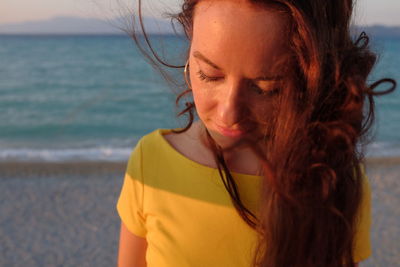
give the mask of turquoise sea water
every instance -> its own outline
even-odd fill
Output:
[[[128,37],[122,36],[0,36],[0,160],[55,161],[84,159],[91,160],[126,160],[133,146],[142,135],[158,128],[172,128],[183,124],[176,119],[175,96],[173,91],[162,79],[144,60]],[[382,156],[400,156],[400,89],[393,94],[379,98],[376,102],[378,116],[375,141],[369,148],[369,155]],[[382,39],[373,41],[373,47],[380,55],[379,63],[370,78],[370,82],[382,77],[391,77],[400,82],[400,39]],[[173,63],[183,63],[179,58],[187,44],[180,39],[172,36],[166,37],[155,36],[153,39],[155,46],[163,48]],[[160,45],[162,39],[164,44]]]

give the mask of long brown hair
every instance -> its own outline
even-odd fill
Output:
[[[259,217],[243,205],[235,182],[225,162],[222,149],[207,135],[210,146],[214,154],[220,175],[238,213],[259,235],[259,241],[252,266],[281,267],[354,266],[353,258],[355,237],[356,219],[362,196],[362,170],[360,164],[364,161],[363,147],[370,141],[369,130],[374,120],[374,96],[389,93],[395,89],[397,83],[391,79],[382,79],[371,84],[366,83],[367,78],[376,62],[376,55],[369,50],[368,37],[363,31],[354,41],[350,33],[350,22],[353,6],[353,0],[330,1],[296,0],[248,0],[248,3],[274,9],[288,16],[290,23],[287,36],[288,52],[286,68],[282,70],[285,77],[273,119],[269,122],[264,150],[255,149],[263,163],[264,171]],[[159,64],[174,68],[184,67],[169,64],[160,58],[151,46],[142,21],[141,4],[138,0],[140,28],[150,52],[141,46],[137,32],[133,29],[131,36],[148,60],[166,77],[166,73]],[[190,43],[192,35],[193,18],[198,0],[184,0],[179,14],[169,14],[172,20],[178,21]],[[188,124],[181,132],[187,131],[193,122],[195,105],[189,101],[179,115],[189,114]],[[386,82],[391,85],[386,91],[377,92],[373,89]],[[177,97],[177,103],[192,91],[186,87]]]

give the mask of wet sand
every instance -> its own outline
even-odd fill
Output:
[[[0,266],[116,266],[119,228],[120,221],[115,206],[123,180],[125,163],[95,162],[65,163],[7,163],[0,163]],[[370,179],[373,192],[373,221],[372,234],[373,256],[359,266],[396,266],[400,260],[400,193],[400,158],[379,158],[367,160],[367,173]]]

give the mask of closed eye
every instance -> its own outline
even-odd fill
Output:
[[[214,82],[220,80],[218,79],[222,79],[222,77],[211,77],[206,75],[200,70],[198,71],[197,72],[197,76],[202,80],[206,82]]]
[[[254,83],[249,81],[249,87],[253,89],[253,91],[259,95],[264,96],[273,96],[280,93],[280,89],[279,87],[271,88],[273,86],[267,86],[270,88],[266,89],[262,89],[264,88],[258,86],[258,85]]]
[[[274,96],[278,94],[279,94],[281,89],[277,87],[277,88],[270,89],[266,90],[259,88],[261,87],[255,86],[254,89],[255,90],[257,94],[264,96]]]
[[[252,90],[259,95],[264,96],[273,96],[280,93],[280,88],[269,89],[267,90],[261,88],[255,84],[251,82],[250,87]],[[206,75],[203,71],[199,70],[196,73],[200,80],[202,80],[206,82],[216,82],[224,78],[222,77],[211,77]]]

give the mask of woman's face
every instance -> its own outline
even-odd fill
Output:
[[[273,69],[273,64],[284,54],[284,35],[286,18],[275,11],[249,5],[246,1],[234,0],[227,0],[214,1],[202,0],[196,6],[193,24],[193,33],[190,51],[189,62],[190,77],[195,105],[198,115],[217,143],[224,147],[236,143],[238,139],[258,133],[259,128],[258,119],[267,120],[272,112],[274,100],[279,93],[274,82],[281,79],[279,72]]]

